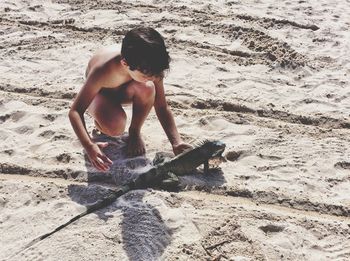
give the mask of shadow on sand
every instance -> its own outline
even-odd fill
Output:
[[[109,214],[118,210],[122,215],[123,219],[120,224],[121,233],[123,247],[127,255],[130,260],[157,260],[163,253],[167,246],[171,243],[173,231],[166,224],[163,220],[159,211],[156,207],[144,201],[144,196],[148,190],[133,190],[120,197],[117,201],[109,206],[94,212],[99,218],[106,221],[113,216]],[[126,153],[126,136],[116,137],[109,137],[104,135],[94,136],[94,141],[108,142],[109,146],[104,149],[104,153],[114,162],[109,173],[96,172],[92,167],[87,157],[85,158],[88,171],[88,186],[72,184],[68,187],[69,195],[73,201],[85,206],[93,204],[110,193],[110,188],[127,183],[140,172],[140,169],[148,169],[153,162],[144,156],[132,158],[127,158]],[[180,177],[181,188],[190,188],[194,186],[205,186],[214,187],[222,185],[225,181],[224,176],[216,170],[206,175],[195,175]]]

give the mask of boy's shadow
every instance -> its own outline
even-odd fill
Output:
[[[134,190],[122,196],[109,206],[94,212],[99,218],[106,221],[111,217],[110,213],[118,210],[122,212],[123,218],[121,224],[123,247],[127,254],[130,260],[156,260],[161,256],[165,249],[171,242],[172,229],[167,226],[162,219],[160,212],[153,206],[142,201],[147,190]],[[97,172],[94,168],[85,154],[85,162],[88,172],[88,186],[72,184],[68,188],[69,195],[73,201],[85,206],[93,204],[110,193],[110,188],[125,184],[144,170],[149,169],[152,165],[152,161],[144,156],[129,158],[126,155],[126,142],[127,136],[115,137],[110,137],[103,135],[98,135],[94,137],[94,142],[107,142],[110,144],[102,150],[113,162],[109,172]],[[195,175],[180,177],[180,188],[192,187],[197,185],[202,186],[206,184],[210,186],[219,186],[225,182],[224,176],[213,172],[206,175]]]

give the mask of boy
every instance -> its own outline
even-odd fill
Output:
[[[69,112],[69,117],[74,130],[94,167],[102,171],[108,170],[112,162],[101,150],[108,143],[94,143],[87,132],[83,115],[86,110],[92,115],[95,121],[96,128],[105,134],[112,136],[120,135],[124,132],[126,123],[126,114],[122,107],[123,104],[133,104],[131,121],[127,147],[128,156],[137,156],[145,153],[145,146],[140,133],[141,128],[153,105],[158,118],[172,146],[174,153],[178,154],[191,147],[182,141],[177,130],[172,114],[166,102],[163,83],[164,71],[169,68],[170,59],[162,37],[155,29],[142,27],[129,31],[125,36],[122,43],[121,53],[117,50],[104,50],[94,55],[89,62],[86,71],[86,81],[73,103]]]

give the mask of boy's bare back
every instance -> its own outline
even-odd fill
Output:
[[[105,84],[104,88],[117,88],[128,81],[132,80],[131,77],[124,77],[121,73],[120,63],[121,59],[120,50],[117,50],[118,46],[114,46],[113,49],[111,47],[102,49],[97,52],[97,53],[93,55],[88,64],[85,75],[86,75],[86,81],[92,73],[99,74],[93,77],[99,77],[103,78]]]

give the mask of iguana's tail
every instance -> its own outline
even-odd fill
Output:
[[[38,237],[30,242],[19,251],[7,258],[8,259],[10,259],[15,256],[24,251],[32,246],[48,237],[66,227],[70,224],[84,216],[104,207],[105,207],[112,203],[119,197],[131,190],[131,186],[127,185],[123,185],[125,186],[121,186],[118,190],[110,190],[111,192],[109,195],[103,198],[92,205],[88,206],[86,210],[83,212],[75,216],[65,223],[57,227],[53,230],[52,231],[42,235]]]

